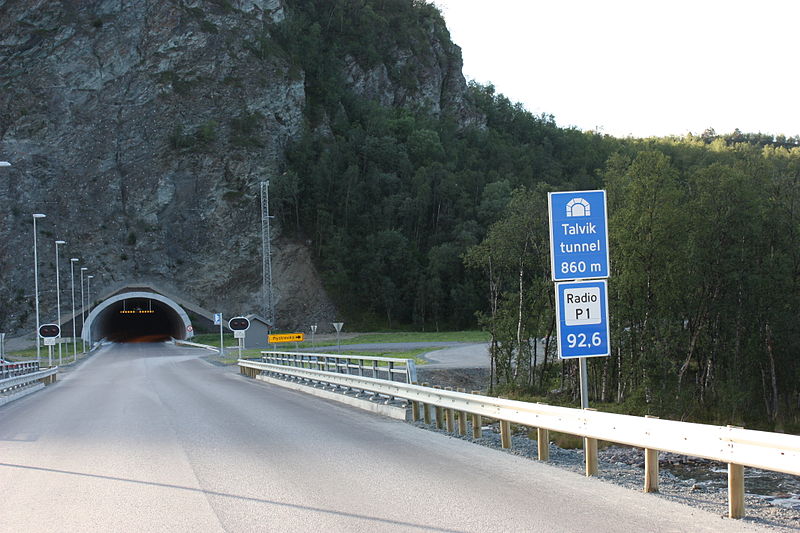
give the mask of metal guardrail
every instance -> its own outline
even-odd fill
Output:
[[[58,367],[54,367],[46,369],[0,380],[0,395],[6,395],[12,393],[17,389],[26,387],[37,381],[44,383],[51,383],[55,381]]]
[[[8,378],[36,372],[40,370],[40,366],[38,362],[20,362],[16,363],[4,363],[0,364],[0,381]]]
[[[549,430],[583,436],[586,459],[586,475],[597,475],[597,441],[601,440],[642,448],[645,452],[645,492],[658,491],[658,452],[663,451],[728,463],[729,487],[729,516],[736,519],[744,516],[744,466],[796,475],[800,475],[800,436],[693,423],[682,422],[561,407],[510,400],[365,377],[256,361],[238,360],[240,371],[252,378],[262,372],[290,375],[303,380],[365,391],[408,400],[412,406],[412,419],[418,420],[422,409],[425,421],[430,423],[430,405],[436,408],[436,425],[442,427],[442,419],[447,420],[447,429],[453,433],[456,414],[459,422],[459,433],[466,435],[466,413],[472,416],[473,436],[479,437],[482,416],[500,421],[501,439],[505,448],[511,447],[510,423],[538,429],[539,460],[548,460]]]
[[[417,380],[416,365],[413,359],[317,353],[262,351],[262,361],[267,363],[298,368],[314,368],[318,370],[353,375],[363,376],[380,379],[383,374],[384,379],[391,381],[397,381],[396,377],[402,376],[405,383],[415,383]]]

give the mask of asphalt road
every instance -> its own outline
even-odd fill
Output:
[[[488,343],[442,342],[403,342],[401,343],[345,344],[339,346],[340,353],[352,353],[356,354],[361,351],[406,351],[429,348],[433,350],[420,356],[431,362],[425,366],[430,369],[449,368],[489,368],[490,364],[489,347]],[[312,351],[331,353],[337,353],[337,347],[326,346]]]
[[[337,404],[242,377],[234,369],[214,366],[202,360],[203,350],[161,345],[136,344],[107,347],[54,386],[0,408],[0,531],[161,531],[464,531],[631,532],[668,531],[715,532],[763,531],[749,523],[725,519],[693,508],[598,481]]]

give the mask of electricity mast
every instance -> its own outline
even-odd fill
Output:
[[[269,216],[269,181],[261,181],[261,215],[262,237],[262,313],[272,328],[275,328],[275,315],[272,280],[270,219],[274,217]]]

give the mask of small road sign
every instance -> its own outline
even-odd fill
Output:
[[[293,333],[289,334],[274,334],[268,335],[268,343],[273,344],[273,343],[296,342],[300,342],[304,341],[304,333]]]
[[[228,325],[230,329],[236,331],[240,330],[242,331],[247,330],[250,326],[250,321],[245,317],[240,316],[238,317],[234,317],[230,319]]]
[[[602,190],[589,191],[555,192],[548,195],[551,240],[551,271],[553,281],[605,278],[609,277],[609,256],[606,201],[606,192]]]
[[[60,336],[60,327],[56,324],[42,324],[39,329],[39,333],[40,337],[45,338],[52,338]]]
[[[607,280],[593,280],[556,283],[556,295],[558,354],[560,358],[610,356],[610,332],[608,316]]]
[[[214,325],[220,325],[222,322],[222,313],[214,313]]]

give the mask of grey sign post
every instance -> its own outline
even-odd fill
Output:
[[[343,326],[343,322],[334,322],[336,323],[332,323],[336,331],[337,335],[337,353],[340,353],[340,332]]]
[[[220,340],[219,355],[221,359],[224,356],[223,337],[223,317],[222,313],[214,313],[214,324],[219,325],[220,329]]]

